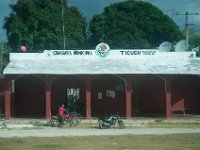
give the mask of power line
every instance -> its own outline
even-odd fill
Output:
[[[184,13],[176,13],[176,15],[185,15],[185,24],[186,36],[186,40],[189,45],[189,40],[188,36],[189,38],[189,32],[188,34],[189,30],[188,32],[188,26],[192,24],[188,24],[188,16],[191,15],[199,15],[199,13],[190,13],[187,11]]]

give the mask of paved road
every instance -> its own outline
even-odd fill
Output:
[[[200,128],[146,128],[126,129],[65,129],[53,128],[49,128],[48,129],[44,129],[24,130],[10,130],[0,129],[0,137],[6,138],[13,137],[49,137],[68,136],[90,136],[111,135],[153,135],[151,134],[160,135],[166,134],[183,133],[200,133]]]

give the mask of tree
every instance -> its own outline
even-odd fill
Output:
[[[3,70],[8,63],[9,61],[9,53],[11,52],[11,48],[9,46],[6,42],[1,42],[0,45],[0,51],[1,49],[0,54],[0,67],[1,65],[0,69],[1,67],[0,72],[1,70],[0,74],[2,74]]]
[[[197,54],[197,56],[200,57],[200,36],[198,35],[194,36],[192,36],[191,39],[191,43],[189,44],[193,47],[191,48],[197,48],[197,52],[196,50]]]
[[[75,7],[68,7],[67,0],[18,0],[16,4],[9,6],[12,10],[11,14],[5,18],[5,22],[4,27],[6,29],[8,38],[8,42],[14,51],[18,51],[20,45],[25,45],[28,49],[32,50],[37,51],[45,49],[63,49],[63,43],[65,38],[66,48],[75,48],[80,47],[85,44],[86,36],[86,19],[82,15],[80,11]],[[63,7],[63,18],[62,15],[62,5]],[[64,30],[62,29],[64,24]]]
[[[189,31],[189,50],[196,48],[197,48],[196,51],[197,56],[200,57],[200,31],[199,33],[200,30],[194,29],[195,28],[190,28]]]
[[[111,4],[111,5],[105,8],[103,14],[95,15],[90,22],[89,28],[91,33],[90,41],[93,46],[102,41],[107,42],[110,46],[120,48],[146,48],[157,47],[161,42],[166,41],[173,42],[181,39],[183,35],[176,24],[167,15],[163,14],[161,10],[154,6],[149,3],[140,1],[128,0],[128,1]]]

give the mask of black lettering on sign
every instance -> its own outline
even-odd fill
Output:
[[[72,55],[72,52],[70,51],[53,51],[53,55]]]
[[[124,56],[125,51],[120,51],[122,56],[123,54]]]
[[[85,51],[85,55],[92,55],[92,52],[90,51]]]
[[[84,51],[76,51],[78,50],[74,51],[74,55],[87,55],[89,54]]]
[[[121,55],[141,55],[141,51],[139,50],[136,50],[132,51],[120,51]]]
[[[155,55],[156,51],[152,51],[148,50],[150,51],[142,51],[143,55]]]

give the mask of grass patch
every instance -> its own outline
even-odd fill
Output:
[[[200,134],[171,134],[169,135],[148,135],[138,136],[134,135],[118,136],[99,136],[77,137],[66,137],[44,138],[37,137],[19,138],[0,138],[0,148],[3,150],[19,150],[23,149],[30,150],[66,150],[103,150],[107,149],[112,150],[162,150],[190,150],[188,149],[195,150],[200,150],[200,144],[199,140],[200,138]]]
[[[173,123],[165,122],[161,122],[159,123],[150,123],[146,124],[146,127],[155,128],[200,128],[200,123]]]

